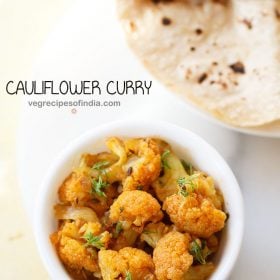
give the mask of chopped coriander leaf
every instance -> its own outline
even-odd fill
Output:
[[[108,183],[107,182],[103,182],[101,175],[100,177],[99,175],[98,179],[93,179],[92,181],[92,185],[91,194],[96,194],[102,197],[106,197],[106,195],[102,190],[108,186]]]
[[[115,231],[113,235],[114,238],[117,238],[122,230],[123,230],[123,227],[121,222],[117,222],[115,229]]]
[[[132,280],[132,276],[131,272],[127,271],[125,276],[125,280]]]
[[[164,168],[171,169],[171,168],[168,163],[167,158],[170,154],[170,150],[166,150],[162,153],[161,158],[161,163]]]
[[[181,162],[184,168],[187,172],[189,175],[193,175],[194,170],[193,169],[193,165],[190,163],[185,162],[187,161],[181,160]]]
[[[178,184],[181,188],[181,186],[185,186],[187,182],[187,181],[185,177],[180,177],[177,181]]]
[[[190,176],[186,178],[187,177],[182,177],[177,180],[177,182],[180,188],[186,187],[186,185],[190,186],[192,191],[194,191],[197,186],[195,182],[194,183],[194,179],[198,178],[199,176],[199,174],[194,174]]]
[[[92,167],[92,169],[99,171],[100,171],[110,164],[109,163],[108,161],[102,161],[95,163]]]
[[[200,246],[198,242],[195,239],[192,243],[191,241],[190,248],[190,253],[192,254],[196,261],[197,261],[201,264],[206,264],[206,260],[207,254],[205,257],[202,251],[202,246]]]
[[[86,241],[85,247],[91,246],[95,247],[99,249],[104,248],[104,244],[101,241],[101,237],[99,236],[95,236],[91,233],[93,232],[90,232],[86,234],[83,237]]]
[[[196,240],[195,239],[192,243],[191,241],[190,248],[190,252],[199,263],[203,264],[207,263],[205,261],[205,259],[203,259],[202,253],[202,249]]]

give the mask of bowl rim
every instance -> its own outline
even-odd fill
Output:
[[[131,120],[120,120],[103,124],[88,130],[72,140],[57,156],[53,161],[41,183],[35,204],[35,209],[33,217],[33,229],[36,243],[39,254],[47,271],[52,279],[71,279],[65,270],[62,266],[57,265],[57,259],[53,258],[53,250],[51,243],[44,238],[44,233],[42,220],[45,209],[45,198],[53,189],[51,182],[56,175],[58,168],[62,166],[66,158],[75,153],[75,150],[83,146],[85,142],[89,141],[92,137],[94,142],[101,137],[102,133],[107,132],[118,127],[126,128],[132,125],[136,127],[139,126],[158,127],[178,131],[180,131],[208,149],[211,153],[222,165],[234,188],[234,198],[230,197],[229,200],[234,200],[236,203],[235,209],[239,218],[236,222],[235,235],[231,237],[230,250],[226,251],[227,257],[224,267],[218,266],[211,278],[211,280],[219,280],[228,278],[237,260],[242,243],[244,231],[244,212],[243,199],[239,185],[230,167],[224,159],[213,146],[212,146],[200,136],[187,129],[171,123],[163,121],[133,119]],[[187,145],[181,145],[187,148]]]

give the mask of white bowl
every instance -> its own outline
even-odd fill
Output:
[[[204,171],[213,177],[217,186],[221,189],[225,200],[225,209],[231,215],[223,232],[220,250],[215,257],[215,261],[217,268],[210,279],[213,280],[223,280],[228,277],[238,256],[242,240],[244,223],[243,202],[240,190],[236,179],[231,170],[219,153],[200,137],[187,130],[169,123],[153,121],[120,121],[100,126],[89,131],[70,143],[57,158],[48,171],[46,176],[43,181],[38,196],[34,213],[34,227],[36,240],[42,260],[52,279],[58,280],[70,279],[59,259],[49,239],[49,235],[56,230],[57,224],[52,211],[54,204],[58,203],[57,192],[59,186],[72,169],[78,162],[79,158],[82,153],[94,153],[99,152],[105,149],[105,139],[110,136],[129,137],[139,137],[152,136],[161,138],[169,142],[176,153],[182,158],[192,163],[199,169]]]

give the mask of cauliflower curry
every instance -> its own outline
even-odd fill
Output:
[[[219,246],[219,233],[224,228],[227,216],[223,210],[223,198],[219,190],[215,188],[213,179],[180,159],[172,150],[169,144],[159,139],[146,138],[132,139],[121,139],[113,137],[105,141],[109,151],[93,154],[85,154],[81,157],[79,166],[72,171],[59,188],[58,192],[59,204],[54,206],[55,216],[58,221],[58,230],[49,236],[61,261],[73,279],[83,280],[94,279],[115,280],[203,280],[208,278],[215,269],[212,259]]]

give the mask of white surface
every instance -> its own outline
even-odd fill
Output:
[[[212,176],[224,195],[226,211],[231,214],[226,228],[223,232],[220,250],[215,261],[217,267],[214,273],[210,279],[213,280],[225,279],[229,274],[237,258],[239,251],[243,234],[243,203],[242,198],[238,184],[231,170],[221,156],[208,144],[202,139],[189,131],[168,123],[153,121],[135,121],[120,121],[107,124],[94,128],[73,141],[70,145],[65,148],[61,154],[57,157],[52,166],[48,171],[40,189],[40,193],[37,199],[36,210],[34,217],[35,236],[41,256],[49,273],[53,279],[68,279],[68,275],[61,264],[49,239],[49,235],[56,230],[56,221],[50,210],[57,201],[57,195],[58,187],[64,179],[71,171],[73,167],[78,165],[78,155],[86,153],[95,153],[104,151],[106,139],[114,135],[118,137],[139,137],[154,136],[165,140],[170,144],[176,153],[199,169],[204,171]],[[206,153],[209,157],[204,157]]]
[[[79,108],[77,114],[70,114],[70,108],[60,109],[30,109],[23,101],[23,106],[21,130],[19,134],[19,166],[22,192],[26,207],[31,216],[34,211],[34,204],[36,193],[46,171],[53,159],[69,141],[88,129],[109,121],[134,117],[148,118],[169,121],[187,128],[202,136],[220,152],[228,162],[238,178],[245,200],[245,238],[239,259],[230,279],[237,280],[248,280],[279,279],[280,269],[279,265],[280,247],[278,240],[278,233],[280,229],[280,220],[278,216],[280,209],[279,165],[280,141],[276,139],[262,138],[244,135],[228,130],[209,122],[202,117],[187,110],[185,105],[174,97],[167,94],[155,80],[151,95],[144,97],[139,96],[118,98],[122,103],[122,108]],[[120,79],[152,79],[134,57],[127,48],[121,31],[116,19],[112,1],[89,1],[78,1],[76,6],[71,9],[47,42],[39,57],[35,73],[35,78],[40,79],[99,79],[103,81]]]

